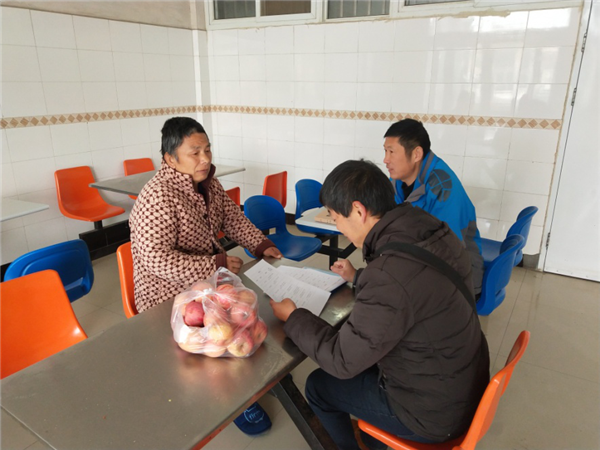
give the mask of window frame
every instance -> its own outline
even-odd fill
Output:
[[[250,17],[227,19],[214,19],[214,0],[208,0],[204,2],[207,20],[207,30],[247,28],[251,28],[281,25],[300,25],[305,24],[320,23],[322,18],[321,13],[323,8],[318,8],[319,4],[327,2],[325,0],[311,0],[311,13],[305,13],[285,15],[269,16],[260,16],[261,0],[255,0],[256,8],[256,16]]]
[[[517,0],[493,0],[465,0],[457,2],[439,3],[406,6],[403,0],[390,0],[390,13],[386,15],[351,17],[328,19],[326,15],[327,9],[327,0],[311,0],[311,13],[274,16],[215,20],[213,0],[205,0],[204,5],[206,17],[206,31],[231,29],[260,28],[275,26],[308,25],[334,23],[387,20],[410,18],[445,17],[472,15],[485,15],[497,13],[502,14],[520,11],[529,11],[545,9],[557,9],[571,7],[581,7],[585,0],[537,0],[532,3],[521,3]],[[257,4],[256,11],[260,11],[260,0],[255,0]]]

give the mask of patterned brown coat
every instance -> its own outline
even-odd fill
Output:
[[[172,298],[198,280],[208,278],[220,267],[227,266],[226,253],[216,236],[220,230],[259,257],[267,248],[274,246],[244,215],[236,204],[228,197],[219,181],[214,176],[215,168],[213,165],[209,175],[199,188],[207,193],[206,197],[194,189],[191,176],[178,172],[163,162],[161,168],[142,190],[137,199],[129,219],[134,269],[134,291],[136,307],[141,312]]]

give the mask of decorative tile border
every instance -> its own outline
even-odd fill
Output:
[[[562,120],[556,119],[544,119],[476,116],[437,114],[422,114],[362,111],[325,110],[292,108],[239,106],[231,105],[209,105],[207,106],[192,106],[115,111],[91,113],[76,113],[72,114],[1,118],[0,125],[2,129],[91,122],[120,119],[181,114],[198,112],[202,113],[215,112],[290,116],[305,117],[316,117],[357,120],[370,120],[391,122],[407,118],[412,118],[426,123],[456,125],[463,125],[556,130],[562,126]]]

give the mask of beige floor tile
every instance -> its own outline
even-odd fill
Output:
[[[532,332],[531,342],[500,404],[495,420],[488,433],[478,445],[478,449],[600,449],[600,369],[600,284],[516,267],[512,273],[505,301],[489,316],[480,318],[490,345],[491,374],[496,373],[502,365],[519,332],[525,328]],[[93,336],[126,319],[122,310],[118,270],[115,254],[94,261],[95,282],[91,294],[71,304],[87,334]],[[246,436],[232,423],[204,448],[211,450],[281,450],[308,449],[307,445],[280,402],[271,395],[266,395],[259,401],[273,421],[272,430],[256,438]],[[46,450],[46,446],[3,411],[1,448],[9,450]],[[294,381],[303,394],[307,376],[318,366],[308,358],[293,371]],[[328,256],[316,254],[302,264],[328,269]],[[348,258],[357,268],[366,266],[358,249]],[[252,260],[240,246],[228,252],[247,262]],[[288,227],[292,233],[302,235],[295,227]],[[339,245],[346,246],[348,241],[342,237]]]
[[[85,297],[77,300],[71,303],[71,305],[75,314],[79,320],[86,315],[90,313],[99,309],[100,307],[93,304],[85,300]]]
[[[53,448],[39,440],[37,441],[26,449],[27,450],[50,450]]]
[[[116,314],[121,315],[126,318],[125,313],[123,307],[123,303],[121,299],[108,305],[103,308],[107,310]]]
[[[294,382],[298,387],[303,394],[304,392],[304,387],[306,384],[306,379],[315,369],[319,368],[318,364],[311,359],[307,357],[304,361],[291,372]]]
[[[547,295],[533,296],[531,300],[519,298],[515,306],[499,351],[500,355],[507,356],[521,330],[531,331],[531,340],[523,361],[542,367],[595,382],[600,381],[600,302],[584,296],[567,299],[569,293],[563,288],[553,288],[563,293],[547,290],[543,284],[540,291]],[[557,301],[559,297],[564,298],[562,302]]]
[[[600,385],[526,363],[522,360],[516,367],[509,385],[499,404],[496,416],[487,434],[480,442],[477,448],[481,450],[490,449],[565,449],[590,450],[600,448],[600,410],[598,400],[600,396]],[[496,370],[502,366],[497,364]]]
[[[0,448],[3,450],[23,450],[35,443],[37,441],[37,437],[25,428],[16,420],[2,409],[1,414],[1,427]]]
[[[271,418],[273,425],[269,431],[263,435],[257,437],[244,449],[249,450],[308,450],[310,448],[289,416],[283,408],[280,412]]]
[[[105,307],[121,299],[121,293],[118,270],[118,266],[116,258],[116,254],[112,254],[93,261],[93,266],[95,279],[91,292],[82,298],[87,302],[99,307]]]
[[[566,309],[581,308],[590,308],[597,311],[600,297],[600,283],[548,273],[528,270],[523,280],[523,284],[519,293],[519,300],[528,301],[541,304],[558,306]]]
[[[120,315],[104,309],[99,309],[81,318],[80,323],[89,338],[103,332],[112,326],[123,321],[127,320],[124,315]]]
[[[252,442],[254,438],[246,435],[239,430],[233,422],[224,429],[203,448],[203,450],[244,450]]]

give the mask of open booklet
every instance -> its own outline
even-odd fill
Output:
[[[276,268],[262,260],[244,273],[270,297],[279,302],[285,298],[291,298],[298,307],[307,309],[318,316],[324,307],[330,295],[332,290],[345,283],[342,277],[333,273],[310,268],[299,268],[287,266],[280,266]]]

